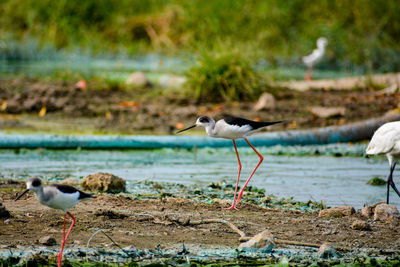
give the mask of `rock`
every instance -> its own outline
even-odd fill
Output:
[[[318,217],[338,217],[349,216],[355,213],[355,209],[351,206],[344,206],[342,207],[335,207],[327,209],[321,210],[319,213]]]
[[[239,249],[248,250],[261,250],[264,252],[271,252],[274,246],[274,237],[270,231],[266,229],[266,230],[263,231],[259,233],[246,242],[239,245]]]
[[[126,81],[127,86],[128,85],[131,85],[135,87],[152,87],[152,85],[143,72],[135,72],[131,74]]]
[[[4,224],[8,225],[12,222],[11,221],[10,219],[6,219],[4,222]]]
[[[337,256],[335,249],[330,245],[327,243],[323,243],[319,248],[318,253],[317,251],[317,256],[321,258],[329,258]]]
[[[54,240],[56,239],[50,236],[44,236],[39,239],[39,244],[47,246],[52,246],[57,244],[56,240]]]
[[[159,83],[161,87],[169,87],[178,88],[183,86],[187,79],[186,78],[186,77],[174,75],[164,75],[159,79]]]
[[[391,221],[396,220],[397,222],[400,218],[400,214],[399,211],[395,205],[388,204],[384,203],[381,203],[376,206],[374,210],[374,220],[377,221]]]
[[[371,225],[366,222],[361,220],[357,220],[352,223],[351,228],[355,230],[363,230],[361,231],[371,230]]]
[[[316,107],[312,107],[308,110],[315,116],[321,118],[326,118],[344,116],[345,114],[345,107],[322,107],[314,106]]]
[[[69,178],[59,181],[60,184],[73,185],[71,186],[78,185],[79,185],[79,181],[73,178]]]
[[[11,216],[11,214],[9,212],[1,202],[0,203],[0,218],[10,218]]]
[[[217,204],[221,206],[228,206],[229,204],[229,207],[232,203],[232,200],[225,199],[221,199],[215,198],[214,200],[213,198],[213,203],[216,204]]]
[[[254,107],[254,109],[258,111],[261,110],[272,110],[276,108],[276,101],[273,95],[268,93],[263,93],[260,97],[258,101]]]
[[[371,206],[366,206],[361,209],[361,214],[363,217],[370,218],[373,216],[373,211]]]
[[[112,193],[122,192],[126,191],[126,181],[123,179],[119,177],[109,173],[104,173],[101,172],[87,176],[82,180],[81,185],[84,189],[94,191],[102,191]]]

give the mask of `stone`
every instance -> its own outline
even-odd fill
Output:
[[[106,192],[111,193],[115,193],[122,192],[126,191],[126,181],[123,179],[110,173],[106,173],[98,172],[99,173],[89,175],[84,178],[81,183],[81,185],[85,190],[98,191]]]
[[[131,85],[135,87],[152,87],[152,85],[143,72],[135,72],[131,74],[126,81],[127,86],[128,85]]]
[[[50,236],[44,236],[39,239],[39,244],[47,246],[52,246],[57,244],[56,240],[54,240],[56,239]]]
[[[342,207],[335,207],[327,209],[321,210],[319,213],[318,217],[338,217],[349,216],[355,213],[355,209],[351,206],[344,206]]]
[[[221,206],[230,206],[232,204],[232,200],[224,199],[215,198],[214,200],[213,198],[213,203],[216,204],[217,204]]]
[[[361,214],[363,217],[370,218],[373,216],[373,210],[371,206],[366,206],[361,209]]]
[[[371,230],[371,228],[370,224],[364,221],[360,220],[357,220],[352,223],[351,228],[355,230],[359,230],[366,231]]]
[[[400,214],[399,211],[395,205],[388,204],[384,203],[381,203],[376,206],[374,210],[374,221],[392,221],[396,220],[397,222],[400,218]]]
[[[246,250],[260,250],[264,252],[271,252],[274,246],[274,237],[270,231],[266,229],[265,230],[259,233],[246,242],[243,243],[239,245],[239,249]]]
[[[336,252],[334,247],[333,247],[327,243],[323,243],[319,248],[318,253],[317,251],[317,256],[321,258],[329,258],[337,256]]]
[[[315,116],[321,118],[327,118],[344,116],[345,114],[345,107],[323,107],[316,106],[312,107],[308,110]]]
[[[182,76],[173,75],[167,74],[169,75],[163,75],[159,80],[159,85],[162,87],[167,87],[178,88],[183,86],[187,80],[186,77]]]
[[[2,206],[4,205],[0,202],[0,218],[10,218],[11,216],[10,212],[4,207],[6,206]]]
[[[258,101],[254,107],[254,109],[258,111],[263,110],[272,110],[276,108],[276,102],[275,98],[272,94],[268,93],[263,93],[260,97]]]

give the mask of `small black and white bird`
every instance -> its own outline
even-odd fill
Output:
[[[61,247],[60,251],[58,255],[58,266],[60,267],[62,263],[62,255],[64,246],[71,231],[76,221],[75,217],[71,214],[68,210],[76,205],[80,201],[92,198],[92,195],[81,191],[71,186],[67,185],[59,185],[55,184],[53,185],[43,186],[42,181],[38,178],[33,178],[26,182],[27,189],[14,200],[16,201],[29,191],[34,192],[37,199],[40,203],[51,208],[55,209],[59,209],[64,211],[64,218],[63,237],[61,243]],[[67,214],[71,217],[72,223],[66,235],[65,233],[66,225],[66,216]]]
[[[390,122],[383,125],[377,129],[369,143],[366,151],[367,155],[386,155],[390,166],[390,172],[387,181],[387,198],[386,203],[389,204],[389,191],[390,185],[400,198],[400,193],[395,184],[393,180],[393,173],[398,160],[400,157],[400,121],[396,122]]]
[[[205,128],[207,134],[211,137],[215,138],[219,138],[232,139],[235,150],[237,156],[239,169],[238,174],[234,197],[232,205],[228,209],[237,209],[236,205],[240,202],[243,192],[252,177],[263,160],[263,156],[256,150],[246,137],[271,125],[283,122],[284,121],[266,122],[259,122],[241,118],[237,117],[229,117],[219,120],[216,122],[211,118],[207,116],[202,116],[197,119],[195,124],[189,127],[184,129],[177,132],[178,133],[191,129],[197,126],[201,126]],[[257,165],[245,183],[243,187],[239,193],[237,199],[236,198],[240,176],[242,166],[240,160],[236,145],[235,139],[239,138],[243,138],[255,152],[256,152],[260,159]]]

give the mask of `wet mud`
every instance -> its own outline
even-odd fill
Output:
[[[390,264],[399,262],[400,252],[399,225],[395,222],[380,222],[361,217],[359,210],[356,214],[346,217],[318,218],[319,207],[303,209],[289,204],[265,207],[253,202],[251,196],[244,196],[238,211],[223,209],[230,205],[231,192],[227,192],[224,199],[219,198],[212,201],[201,201],[201,198],[176,198],[171,194],[156,194],[147,197],[129,193],[115,195],[97,194],[95,199],[80,203],[70,211],[77,219],[77,223],[73,230],[67,243],[65,257],[67,261],[75,262],[130,263],[145,265],[152,263],[177,264],[199,263],[200,264],[213,263],[243,262],[251,265],[288,262],[301,265],[321,262],[332,265],[338,264],[355,263],[358,259],[361,263],[382,262]],[[23,190],[24,183],[3,183],[0,188],[0,200],[12,216],[0,219],[0,253],[3,261],[30,259],[37,257],[48,262],[55,260],[62,234],[63,220],[63,212],[50,209],[39,204],[31,193],[18,201],[14,201],[17,194]],[[268,228],[276,239],[285,241],[276,243],[272,251],[264,253],[258,251],[248,252],[238,250],[240,236],[225,223],[212,223],[211,221],[228,221],[250,237]],[[336,249],[337,254],[334,258],[324,259],[317,257],[318,246],[327,242]],[[355,220],[367,221],[372,227],[367,231],[355,230],[350,227]],[[46,248],[38,242],[42,236],[51,236],[57,240],[57,244]],[[299,243],[301,245],[292,245],[284,240]],[[155,190],[162,185],[151,184]],[[100,229],[112,239],[99,232],[93,236]],[[198,196],[203,193],[195,192]]]

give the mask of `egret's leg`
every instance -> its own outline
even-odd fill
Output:
[[[393,189],[398,195],[400,198],[400,193],[396,186],[395,185],[394,181],[393,180],[393,174],[396,164],[395,162],[393,165],[393,167],[391,167],[391,171],[390,175],[388,179],[388,185],[392,186]],[[389,204],[389,200],[387,197],[387,204]]]
[[[250,180],[262,162],[263,161],[263,157],[251,144],[246,138],[244,138],[248,144],[252,147],[252,149],[256,152],[260,159],[257,165],[247,180],[243,187],[239,193],[236,203],[237,204],[239,203],[242,196],[243,192],[245,189]]]
[[[66,222],[66,212],[64,215],[63,233],[63,235],[61,243],[61,247],[57,258],[58,266],[60,267],[62,263],[62,253],[64,246],[65,242],[65,238]]]
[[[239,168],[238,170],[238,174],[236,186],[235,190],[234,197],[232,205],[228,208],[225,209],[236,209],[237,211],[236,203],[236,201],[235,203],[238,188],[239,178],[240,180],[240,175],[242,167],[239,156],[237,149],[236,144],[234,139],[232,139],[235,150],[237,156]]]

